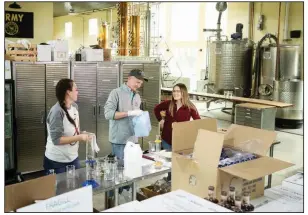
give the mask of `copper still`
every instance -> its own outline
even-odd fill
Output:
[[[118,49],[119,49],[118,54],[121,56],[127,56],[128,54],[128,3],[126,2],[122,2],[117,5],[118,24],[119,28],[119,32]]]
[[[140,16],[130,16],[130,26],[129,37],[130,55],[133,56],[139,56],[140,50]]]

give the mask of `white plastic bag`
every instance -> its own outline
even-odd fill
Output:
[[[143,113],[139,116],[134,117],[132,120],[134,129],[135,137],[145,137],[149,136],[151,129],[151,124],[150,120],[149,113],[148,111],[143,111]]]

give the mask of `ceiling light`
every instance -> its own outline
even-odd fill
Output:
[[[11,4],[10,3],[9,8],[16,9],[21,9],[21,6],[15,2]]]

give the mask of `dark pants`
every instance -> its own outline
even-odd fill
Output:
[[[49,159],[45,156],[44,155],[44,160],[43,165],[44,169],[46,172],[46,174],[48,174],[48,170],[53,169],[54,169],[56,174],[57,174],[61,173],[66,172],[66,166],[70,165],[74,165],[76,170],[80,168],[80,164],[78,156],[74,161],[67,163],[57,162]]]

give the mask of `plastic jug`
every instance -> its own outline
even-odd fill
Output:
[[[125,177],[132,178],[138,177],[142,176],[142,154],[143,156],[142,150],[139,144],[136,144],[132,142],[127,142],[125,147],[124,150],[124,173]]]

